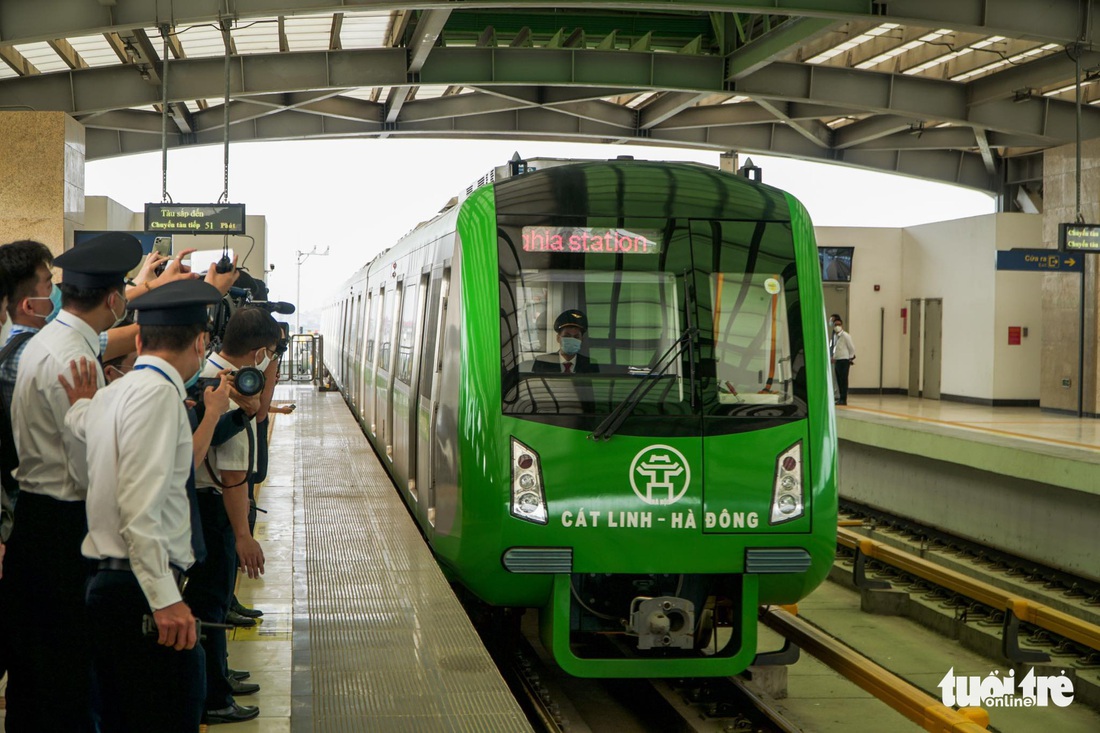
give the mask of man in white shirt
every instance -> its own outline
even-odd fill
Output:
[[[93,368],[96,385],[102,387],[105,381],[98,360],[101,334],[125,317],[124,277],[142,258],[141,244],[131,235],[112,231],[59,255],[53,263],[62,270],[62,311],[28,343],[22,355],[11,408],[13,430],[20,463],[15,475],[21,489],[5,560],[6,605],[12,637],[6,698],[6,727],[7,733],[93,730],[90,709],[90,667],[84,608],[84,590],[88,575],[87,563],[79,551],[88,527],[85,511],[87,464],[85,447],[64,424],[71,405],[58,376],[70,375],[70,362],[85,359]],[[86,401],[71,408],[78,412],[86,409]]]
[[[839,395],[836,405],[847,405],[849,372],[856,355],[853,341],[850,336],[844,329],[843,321],[839,316],[835,316],[833,328],[833,346],[831,350]]]
[[[185,406],[186,384],[193,383],[204,365],[209,307],[222,297],[214,286],[199,281],[177,281],[136,299],[131,306],[139,315],[138,357],[133,371],[97,392],[94,399],[77,401],[65,422],[87,445],[88,480],[87,499],[88,531],[80,549],[96,566],[88,585],[86,606],[95,680],[94,706],[102,733],[194,733],[200,725],[205,689],[205,656],[197,641],[197,621],[182,598],[184,573],[194,562],[192,510],[186,486],[193,463],[192,433]],[[150,615],[156,624],[155,638],[143,636],[143,623]],[[83,416],[74,408],[85,406]]]

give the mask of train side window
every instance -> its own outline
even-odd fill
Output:
[[[399,281],[391,297],[386,298],[381,327],[378,368],[387,372],[391,370],[391,346],[393,334],[395,303],[401,296],[402,285]]]
[[[417,307],[418,302],[417,294],[418,288],[415,283],[410,283],[406,288],[403,294],[402,308],[398,334],[396,375],[398,379],[405,384],[409,384],[411,379],[414,353],[414,346],[417,321]]]
[[[380,301],[371,308],[368,319],[367,334],[366,361],[366,365],[373,365],[375,353],[375,343],[377,336],[377,332],[378,312],[382,309],[385,298],[384,289],[379,294],[377,300]]]
[[[440,292],[441,273],[437,270],[432,276],[430,280],[425,322],[422,343],[423,352],[422,353],[419,391],[422,396],[430,398],[435,365],[434,361],[438,320],[439,316],[438,312]]]

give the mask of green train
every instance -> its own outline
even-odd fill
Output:
[[[761,183],[699,164],[622,160],[515,162],[497,169],[351,277],[325,309],[325,364],[385,465],[446,573],[488,605],[538,609],[543,643],[566,672],[581,677],[725,676],[741,671],[755,659],[758,608],[796,602],[821,583],[834,559],[837,516],[836,441],[819,260],[810,218],[796,198]]]

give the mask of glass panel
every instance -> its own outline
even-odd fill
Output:
[[[792,401],[789,344],[786,320],[786,300],[781,275],[715,273],[710,276],[710,301],[715,328],[714,332],[717,402],[722,405],[751,404],[786,404]]]
[[[393,336],[393,328],[394,304],[397,298],[392,294],[385,299],[381,326],[379,356],[379,363],[378,368],[388,372],[391,367],[390,361],[391,349],[391,343]]]
[[[418,286],[410,284],[404,294],[398,341],[397,360],[397,378],[405,384],[410,383],[413,364],[414,348],[418,301],[417,296]]]

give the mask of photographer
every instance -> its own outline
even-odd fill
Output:
[[[257,448],[255,419],[249,421],[244,431],[220,445],[212,446],[196,473],[197,492],[207,548],[207,567],[199,579],[199,588],[188,587],[188,595],[201,592],[218,605],[217,611],[224,620],[232,596],[238,564],[254,579],[264,572],[264,554],[249,529],[249,478],[256,469]],[[227,369],[238,371],[235,387],[244,392],[244,374],[254,380],[256,373],[241,372],[249,367],[268,372],[280,338],[279,327],[270,314],[261,308],[245,307],[234,312],[225,327],[220,352],[209,356],[202,377],[213,377]],[[208,671],[205,721],[209,723],[237,722],[257,717],[259,708],[239,706],[233,699],[233,694],[248,694],[260,690],[258,685],[242,685],[229,679],[223,652],[213,652],[223,659],[208,661],[208,670],[218,669],[216,673]],[[224,630],[207,630],[207,650],[224,649]],[[262,407],[261,388],[257,393],[254,404],[257,411]]]

